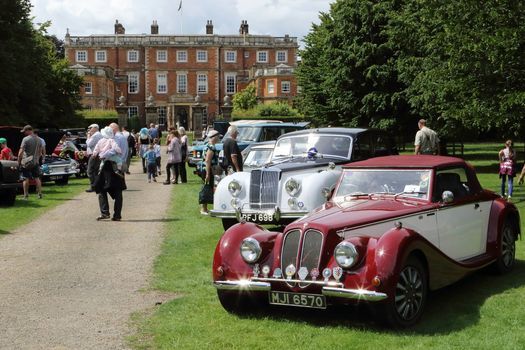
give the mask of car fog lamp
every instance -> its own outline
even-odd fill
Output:
[[[293,197],[292,197],[288,199],[288,206],[293,209],[297,208],[297,199]]]
[[[334,251],[334,256],[337,263],[340,267],[345,268],[349,268],[354,265],[357,261],[358,255],[357,251],[355,247],[352,243],[344,241],[344,242],[339,243],[336,247]]]
[[[300,191],[300,183],[296,180],[294,178],[290,178],[285,184],[285,189],[286,191],[289,195],[294,197],[298,195]]]
[[[259,243],[256,239],[249,237],[245,239],[244,239],[240,247],[240,252],[242,257],[245,261],[246,262],[251,264],[252,263],[256,262],[259,258],[262,252]]]
[[[232,198],[231,202],[231,206],[236,209],[239,207],[240,202],[238,198]]]
[[[228,189],[230,193],[233,197],[238,197],[241,191],[242,187],[240,183],[238,181],[234,180],[228,184]]]

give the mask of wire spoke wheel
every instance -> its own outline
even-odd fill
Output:
[[[421,271],[417,268],[408,264],[401,272],[396,287],[396,291],[394,303],[395,311],[402,320],[409,322],[417,317],[420,313],[424,300],[424,278]]]
[[[510,268],[514,264],[515,258],[515,236],[511,226],[506,224],[502,237],[502,263],[506,268]]]

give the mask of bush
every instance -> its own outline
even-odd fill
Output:
[[[286,103],[278,102],[279,103],[260,104],[253,108],[244,110],[234,110],[232,116],[234,120],[247,119],[261,119],[291,121],[301,121],[305,118],[295,109]]]
[[[84,124],[90,124],[97,123],[101,128],[108,125],[113,122],[118,123],[118,113],[114,110],[110,110],[95,109],[91,110],[82,110],[77,112],[77,114],[82,120]]]

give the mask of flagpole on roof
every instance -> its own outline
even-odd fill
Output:
[[[183,13],[182,4],[182,0],[180,0],[178,10],[178,12],[180,12],[180,33],[182,36],[183,32]]]

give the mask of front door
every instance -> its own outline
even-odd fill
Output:
[[[190,107],[184,106],[177,106],[175,112],[175,119],[179,126],[181,126],[188,130],[188,108]]]

